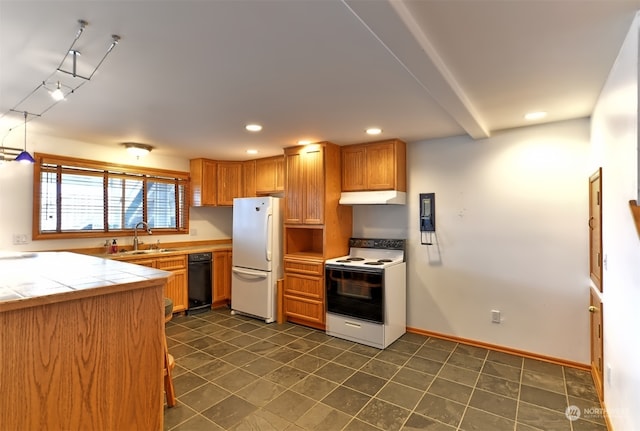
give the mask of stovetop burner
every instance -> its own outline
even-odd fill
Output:
[[[404,256],[405,240],[393,239],[369,239],[351,238],[349,242],[350,248],[350,255],[330,259],[325,262],[329,265],[338,265],[341,267],[362,268],[366,267],[371,269],[382,270],[389,266],[404,262]]]

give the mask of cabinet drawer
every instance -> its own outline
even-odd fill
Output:
[[[146,258],[142,259],[136,259],[126,260],[125,262],[148,267],[156,268],[156,259],[150,258]]]
[[[328,335],[334,336],[361,343],[382,349],[384,348],[384,328],[382,324],[364,321],[330,313],[326,314],[326,331]]]
[[[313,275],[323,276],[324,265],[324,261],[319,260],[303,259],[298,259],[284,258],[284,272]]]
[[[292,274],[285,272],[284,285],[284,291],[285,295],[292,295],[305,297],[316,300],[324,300],[324,278],[322,277],[304,275],[296,274]]]
[[[186,268],[186,254],[181,256],[174,256],[158,258],[156,261],[156,268],[164,270],[171,270],[182,269]]]
[[[285,315],[288,317],[316,323],[321,325],[324,324],[325,316],[324,303],[321,301],[317,301],[309,299],[286,295],[285,293],[284,298],[284,307]]]

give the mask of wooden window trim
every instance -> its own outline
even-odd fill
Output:
[[[128,236],[133,234],[133,229],[108,229],[107,214],[105,210],[105,230],[100,231],[44,232],[40,232],[41,182],[41,174],[43,170],[43,165],[58,165],[56,176],[61,175],[62,171],[68,172],[88,170],[95,171],[103,171],[104,183],[103,189],[105,190],[109,175],[117,176],[119,174],[138,176],[144,181],[143,187],[146,187],[146,180],[163,183],[170,183],[184,186],[184,206],[181,214],[184,220],[180,220],[180,211],[176,210],[176,228],[153,228],[154,231],[164,235],[179,234],[185,234],[189,232],[189,200],[190,176],[189,172],[134,166],[40,153],[34,153],[35,162],[34,166],[33,181],[32,240],[86,238],[98,238],[118,236]],[[143,193],[143,212],[146,217],[146,193]],[[180,187],[176,187],[175,194],[176,204],[180,196]],[[60,200],[60,193],[61,183],[59,179],[56,181],[58,190],[57,196]],[[57,220],[59,229],[61,220]]]

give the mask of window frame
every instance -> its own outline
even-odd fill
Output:
[[[143,220],[147,222],[147,193],[148,181],[162,182],[175,184],[176,199],[181,195],[179,186],[183,186],[183,206],[182,211],[177,200],[175,210],[176,228],[153,227],[153,231],[164,235],[181,234],[188,234],[189,230],[190,184],[190,173],[186,172],[104,162],[42,153],[34,153],[35,162],[33,173],[33,191],[32,240],[86,238],[97,238],[133,235],[134,229],[130,228],[110,229],[107,220],[108,216],[106,201],[103,216],[105,223],[104,230],[89,230],[59,231],[61,220],[57,220],[56,231],[41,231],[41,196],[42,190],[41,175],[43,171],[51,171],[47,166],[55,165],[58,172],[62,170],[76,169],[80,172],[85,171],[87,175],[96,176],[101,174],[104,178],[103,185],[103,200],[106,199],[109,175],[116,177],[124,175],[138,177],[143,181]],[[56,179],[57,188],[60,189],[61,183]]]

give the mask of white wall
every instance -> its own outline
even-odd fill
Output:
[[[630,214],[628,200],[637,200],[638,138],[638,31],[640,25],[636,17],[598,101],[592,119],[592,170],[602,166],[603,226],[603,255],[606,262],[603,266],[603,310],[605,403],[615,430],[640,430],[640,347],[638,341],[640,322],[640,243]]]
[[[586,364],[589,360],[588,317],[588,238],[587,234],[589,129],[588,118],[504,132],[478,142],[466,137],[433,140],[408,145],[408,204],[404,207],[356,207],[354,213],[354,236],[407,237],[408,299],[408,326],[531,352]],[[420,245],[418,194],[430,192],[436,193],[436,229],[435,244],[431,246]],[[501,310],[502,324],[490,323],[491,309]]]
[[[21,251],[67,249],[72,248],[97,247],[104,243],[104,238],[31,241],[32,218],[33,166],[12,162],[0,163],[0,249]],[[162,156],[153,151],[147,156],[138,160],[134,157],[129,156],[121,146],[116,145],[109,147],[42,136],[32,132],[33,126],[29,122],[27,148],[31,153],[38,152],[132,165],[136,165],[189,172],[189,160]],[[193,241],[227,239],[231,237],[232,213],[230,208],[217,208],[190,208],[190,235],[161,235],[155,234],[149,238],[142,237],[143,241],[155,243],[158,239],[162,243],[181,241]],[[15,129],[5,140],[4,146],[22,148],[24,136],[22,130]],[[13,245],[13,234],[27,234],[29,244],[21,245]],[[119,245],[131,245],[133,237],[117,237]]]

